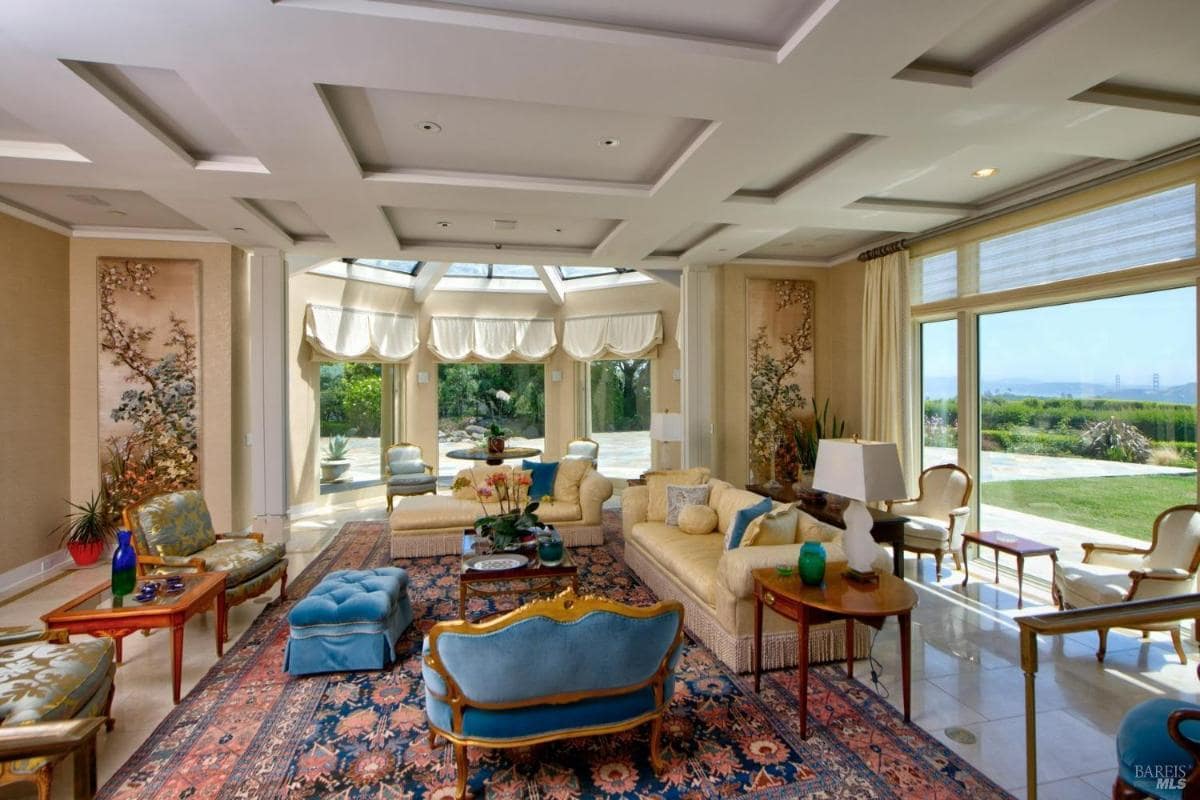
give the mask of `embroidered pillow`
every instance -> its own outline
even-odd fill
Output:
[[[709,470],[705,468],[693,468],[686,470],[678,470],[651,472],[645,474],[649,496],[647,515],[648,521],[659,522],[665,522],[667,510],[667,485],[696,485],[707,484],[709,477]]]
[[[672,526],[678,526],[680,511],[685,507],[691,505],[707,505],[710,489],[706,484],[698,485],[667,485],[667,510],[665,520],[666,524]]]
[[[764,498],[760,502],[736,512],[733,522],[726,534],[724,543],[726,551],[740,547],[747,529],[752,521],[772,510],[773,506],[771,498]]]

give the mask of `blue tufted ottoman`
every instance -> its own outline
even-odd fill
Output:
[[[397,640],[414,618],[407,592],[408,578],[406,571],[395,566],[369,570],[343,570],[331,572],[303,599],[294,606],[288,616],[290,632],[285,652],[284,669],[294,675],[331,672],[384,669],[392,664]]]

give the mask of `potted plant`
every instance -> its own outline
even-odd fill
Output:
[[[800,471],[800,476],[793,488],[798,490],[811,488],[816,463],[819,441],[824,438],[840,438],[844,435],[845,421],[839,420],[835,414],[829,417],[829,402],[827,398],[818,417],[815,413],[816,402],[814,397],[811,402],[812,411],[802,419],[793,433],[797,449],[797,458]]]
[[[107,494],[102,490],[82,503],[67,502],[71,509],[65,516],[64,522],[50,533],[60,535],[60,546],[64,545],[78,566],[87,566],[97,562],[107,543],[113,540],[117,525],[116,516],[108,501]]]
[[[532,480],[528,474],[522,473],[510,476],[502,472],[495,472],[488,476],[483,486],[475,486],[469,478],[464,476],[457,479],[451,487],[456,490],[469,486],[473,489],[485,515],[475,520],[474,527],[478,535],[490,541],[494,551],[506,550],[523,541],[536,541],[536,534],[544,527],[535,513],[540,504],[527,495]],[[497,514],[487,507],[486,502],[494,499],[499,507]]]
[[[494,422],[489,425],[487,432],[486,448],[488,453],[495,455],[503,453],[506,447],[505,437],[507,433],[504,428]]]
[[[350,470],[351,462],[347,457],[349,448],[349,442],[346,436],[338,434],[331,438],[320,464],[322,482],[333,482],[342,478]]]

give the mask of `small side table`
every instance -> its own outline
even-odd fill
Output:
[[[897,616],[900,628],[904,719],[910,723],[911,677],[911,611],[917,604],[917,595],[904,579],[880,572],[878,583],[860,583],[847,579],[838,570],[840,566],[827,570],[824,583],[820,587],[806,586],[796,574],[781,577],[775,568],[757,569],[752,572],[755,593],[753,667],[755,692],[759,692],[762,651],[762,621],[764,605],[784,617],[797,623],[799,695],[802,739],[808,738],[807,692],[809,661],[809,626],[845,619],[847,674],[853,678],[854,646],[854,623],[859,622],[879,630],[888,616]]]
[[[962,555],[964,578],[961,585],[965,588],[969,579],[969,562],[967,556],[967,545],[971,543],[993,549],[995,556],[995,583],[999,583],[998,561],[1000,552],[1016,556],[1017,562],[1018,598],[1018,609],[1023,608],[1023,584],[1024,562],[1026,557],[1046,555],[1056,564],[1058,548],[1053,546],[997,530],[990,531],[968,532],[963,534]]]

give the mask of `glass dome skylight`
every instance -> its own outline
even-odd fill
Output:
[[[544,270],[548,283],[556,277],[563,282],[561,289],[567,291],[640,283],[652,279],[630,268],[603,266],[570,266],[548,265],[540,268],[527,264],[452,262],[433,284],[434,288],[464,291],[493,289],[521,293],[534,293],[548,290],[538,269]],[[345,258],[317,267],[311,270],[319,274],[390,285],[414,286],[429,262],[407,260]]]

